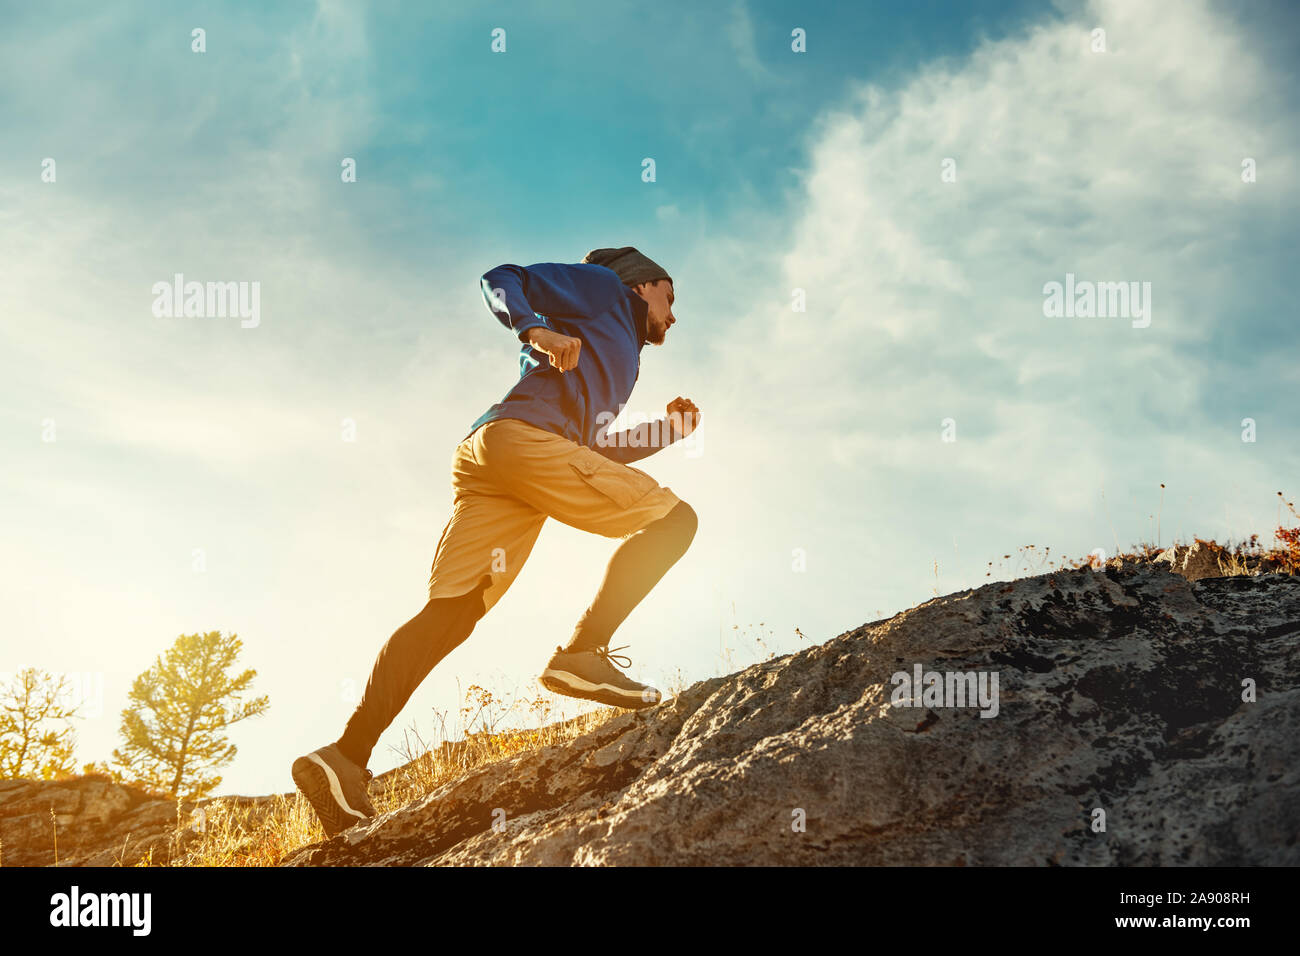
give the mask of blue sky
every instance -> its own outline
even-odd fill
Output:
[[[701,515],[694,546],[620,630],[642,680],[713,677],[732,626],[784,653],[941,595],[1024,572],[1000,557],[1028,544],[1075,556],[1161,537],[1271,538],[1281,490],[1297,495],[1295,251],[1297,247],[1296,15],[1286,6],[1101,1],[1075,4],[406,4],[157,4],[5,9],[0,90],[0,567],[8,624],[0,634],[0,666],[99,675],[99,715],[78,723],[80,761],[107,757],[131,681],[182,631],[237,632],[271,711],[231,732],[240,751],[220,792],[288,791],[292,757],[337,737],[383,640],[421,606],[434,545],[451,509],[448,467],[455,442],[517,376],[517,346],[484,307],[477,278],[500,262],[578,261],[593,246],[636,245],[674,274],[679,320],[662,348],[647,346],[629,412],[655,417],[679,393],[704,413],[694,453],[675,447],[640,463]],[[590,600],[614,543],[549,522],[521,577],[469,640],[436,669],[377,747],[371,769],[391,768],[407,726],[426,736],[468,683],[531,694],[535,674]],[[179,272],[192,279],[259,282],[262,320],[154,317],[151,286]],[[1044,317],[1042,286],[1070,274],[1089,280],[1151,282],[1152,319]],[[762,649],[733,637],[732,667],[755,661]],[[792,28],[807,30],[807,53],[790,51]],[[206,29],[207,52],[190,52],[192,28]],[[357,160],[357,182],[339,181],[344,157]],[[495,27],[506,29],[506,53],[490,52]],[[642,158],[656,160],[656,182],[641,181]],[[1242,183],[1242,159],[1256,161],[1257,182]],[[342,419],[356,421],[356,442],[341,441]],[[1256,421],[1256,442],[1241,441],[1243,418]],[[43,159],[56,160],[56,181],[41,181]]]

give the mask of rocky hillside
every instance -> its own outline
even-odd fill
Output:
[[[291,854],[285,865],[420,865],[585,864],[644,865],[847,864],[1213,865],[1300,864],[1300,578],[1278,574],[1204,578],[1202,565],[1173,553],[1165,561],[1057,572],[944,596],[805,650],[695,685],[652,709],[618,716],[583,738],[486,765],[371,823]],[[5,865],[49,855],[37,843],[43,804],[55,784],[0,784],[0,829]],[[145,804],[108,809],[83,792],[76,810],[67,796],[64,813],[96,813],[96,839],[76,860],[96,863],[163,811]],[[914,673],[940,673],[938,692],[921,680],[913,698],[895,687],[894,675]],[[970,673],[985,699],[953,700],[957,673]],[[1257,699],[1242,701],[1251,681]]]
[[[1276,574],[1192,579],[1155,564],[1051,573],[940,597],[887,620],[869,623],[815,647],[700,684],[652,709],[618,717],[585,738],[483,767],[407,806],[289,857],[288,865],[587,864],[672,865],[815,864],[921,864],[1204,865],[1300,864],[1300,578]],[[997,673],[998,708],[892,706],[892,674],[924,671]],[[1242,702],[1245,680],[1255,684],[1257,701]]]

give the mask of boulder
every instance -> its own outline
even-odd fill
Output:
[[[1167,565],[1170,570],[1193,582],[1208,577],[1221,577],[1224,573],[1223,557],[1224,549],[1208,542],[1197,539],[1191,546],[1177,545],[1163,551],[1153,559],[1152,563]]]
[[[153,845],[156,863],[170,858],[163,851],[176,832],[176,803],[145,792],[135,787],[116,784],[102,775],[94,774],[51,781],[0,781],[0,863],[6,866],[29,866],[54,865],[56,830],[59,865],[113,866],[120,861],[132,866]]]

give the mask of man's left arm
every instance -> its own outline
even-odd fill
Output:
[[[631,464],[657,452],[692,433],[699,424],[700,412],[693,402],[679,396],[667,406],[667,417],[651,422],[645,422],[626,430],[612,434],[607,431],[593,449],[602,455],[621,464]]]

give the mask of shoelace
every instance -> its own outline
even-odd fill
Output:
[[[606,645],[601,645],[592,650],[599,657],[612,664],[615,664],[615,658],[627,662],[617,666],[620,666],[625,669],[630,667],[632,662],[628,656],[615,654],[614,651],[622,650],[631,645],[624,645],[611,649]]]

